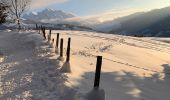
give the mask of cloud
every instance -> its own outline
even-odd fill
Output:
[[[42,7],[46,7],[52,4],[63,3],[67,1],[68,0],[32,0],[31,4],[30,8],[31,6],[31,9],[42,8]]]
[[[118,18],[119,17],[126,16],[132,14],[136,12],[140,12],[143,10],[128,8],[125,8],[121,9],[115,9],[109,10],[107,11],[102,14],[100,14],[100,20],[101,22],[106,21],[112,20]]]
[[[85,19],[91,19],[98,20],[100,22],[110,21],[120,17],[126,16],[137,12],[141,12],[144,10],[139,9],[125,8],[122,8],[118,9],[114,9],[108,10],[100,14],[87,16],[83,17]]]

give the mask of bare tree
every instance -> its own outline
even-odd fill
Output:
[[[28,9],[31,2],[31,0],[0,0],[5,3],[9,6],[9,13],[13,16],[14,16],[16,23],[17,21],[18,28],[20,31],[21,27],[21,22],[20,22],[22,14]]]

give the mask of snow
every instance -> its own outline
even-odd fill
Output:
[[[38,15],[38,13],[33,11],[31,13],[34,15]]]
[[[105,94],[104,90],[94,89],[88,93],[86,97],[88,100],[105,100]]]
[[[96,33],[92,32],[68,31],[53,31],[53,33],[61,33],[60,37],[64,39],[65,51],[66,49],[68,36],[72,38],[71,51],[72,51],[71,60],[70,64],[72,73],[68,74],[68,81],[67,86],[74,88],[82,95],[87,95],[91,91],[93,87],[94,75],[96,60],[96,55],[103,55],[103,63],[101,77],[101,81],[100,88],[105,90],[106,100],[113,100],[114,97],[117,100],[168,100],[170,91],[168,85],[170,81],[168,77],[169,77],[170,65],[170,44],[162,42],[149,38],[138,38],[126,36],[108,34]],[[53,37],[56,37],[55,34],[53,34]]]
[[[61,72],[66,73],[71,73],[71,67],[69,62],[65,62],[62,67],[61,70]]]
[[[73,90],[65,85],[66,77],[66,76],[61,74],[59,69],[56,69],[60,66],[54,60],[47,58],[52,55],[49,53],[52,52],[48,48],[48,44],[44,42],[42,36],[41,38],[39,34],[30,32],[14,33],[16,32],[1,32],[0,39],[0,50],[3,55],[6,59],[4,61],[0,63],[0,99],[3,100],[19,100],[17,99],[28,100],[59,100],[68,98],[73,98],[73,96],[74,90]]]
[[[71,50],[71,60],[68,64],[67,62],[58,60],[60,55],[53,53],[55,52],[54,48],[50,48],[50,45],[36,32],[23,32],[19,33],[13,32],[0,32],[0,58],[4,58],[4,60],[0,62],[0,99],[4,100],[8,99],[45,100],[93,100],[99,98],[102,100],[150,100],[167,100],[170,96],[170,90],[169,86],[170,80],[170,44],[160,41],[163,39],[155,38],[139,38],[127,36],[116,35],[99,33],[82,31],[57,31],[52,31],[52,39],[56,40],[56,33],[60,33],[60,38],[64,38],[64,53],[66,54],[67,43],[68,37],[72,37]],[[99,90],[93,89],[94,75],[95,75],[96,57],[99,55],[103,56],[103,60],[101,77]],[[70,66],[71,73],[63,73],[63,69],[67,71]],[[52,47],[55,47],[55,41],[54,43]],[[47,34],[50,31],[46,31]],[[66,58],[64,54],[64,59]]]
[[[170,43],[170,38],[153,38],[153,40],[161,41],[166,43]]]

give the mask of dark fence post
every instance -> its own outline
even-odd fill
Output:
[[[57,33],[56,41],[55,52],[56,53],[58,53],[59,39],[59,33]]]
[[[37,29],[36,32],[39,32],[39,29],[37,25]]]
[[[94,86],[93,90],[88,93],[87,95],[87,99],[90,100],[106,100],[105,95],[105,91],[104,90],[99,88],[100,82],[101,67],[102,65],[102,56],[97,56],[96,70],[95,75]]]
[[[43,34],[43,25],[41,28],[41,34]]]
[[[60,58],[63,58],[63,38],[61,38],[60,47]]]
[[[40,29],[38,25],[38,34],[40,31]]]
[[[52,40],[51,46],[53,47],[54,43],[54,37]]]
[[[41,24],[40,29],[41,30],[40,33],[40,35],[42,31],[43,33],[43,28]]]
[[[42,26],[42,35],[44,31],[44,26]]]
[[[97,56],[97,61],[96,68],[95,77],[94,84],[94,88],[99,88],[100,80],[100,76],[102,63],[102,56]]]
[[[39,26],[39,34],[41,34],[41,26]]]
[[[51,30],[50,28],[48,38],[48,42],[50,42],[51,38]]]
[[[67,54],[66,62],[69,62],[70,60],[70,50],[71,38],[68,38],[68,42],[67,51],[66,55]]]
[[[43,36],[46,41],[46,36],[45,27],[43,29]]]
[[[36,23],[36,32],[38,29],[38,25]]]
[[[43,34],[43,26],[41,26],[41,34]]]
[[[67,50],[67,54],[66,52],[67,56],[66,61],[63,65],[61,69],[61,72],[66,73],[71,73],[71,69],[70,58],[70,50],[71,38],[68,38],[68,43]],[[64,60],[63,58],[62,60]]]

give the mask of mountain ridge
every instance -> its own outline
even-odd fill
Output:
[[[113,28],[113,30],[109,32],[112,33],[113,33],[117,32],[121,34],[131,35],[135,35],[152,36],[159,36],[157,35],[161,32],[163,33],[167,33],[169,30],[170,32],[170,24],[166,23],[166,21],[169,21],[170,15],[170,7],[164,7],[166,8],[156,9],[152,10],[148,12],[141,13],[135,16],[133,15],[131,15],[114,20],[115,21],[119,22],[120,23],[120,27],[116,29]],[[158,26],[163,25],[165,26],[161,26],[165,28],[167,29],[165,30],[167,31],[163,30],[164,29]],[[156,27],[157,27],[157,29],[153,28]]]
[[[33,11],[27,14],[24,14],[23,17],[25,19],[34,20],[35,21],[39,21],[53,19],[63,20],[64,19],[75,17],[76,16],[70,13],[65,12],[61,10],[55,10],[46,8],[46,9],[43,10],[39,12],[35,12]]]

